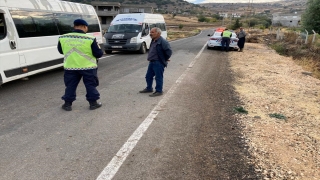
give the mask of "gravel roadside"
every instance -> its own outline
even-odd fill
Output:
[[[263,44],[258,44],[246,43],[244,52],[235,52],[229,53],[229,60],[231,63],[231,67],[236,79],[234,86],[243,104],[243,108],[248,111],[248,114],[237,114],[238,118],[244,129],[243,134],[249,147],[249,151],[252,156],[255,163],[255,170],[258,174],[262,174],[264,179],[320,179],[320,148],[319,144],[320,138],[320,80],[312,77],[299,66],[295,64],[291,58],[278,55],[275,51]]]

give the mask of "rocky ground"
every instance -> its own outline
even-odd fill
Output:
[[[231,62],[231,67],[236,77],[235,87],[243,104],[243,111],[248,111],[248,114],[239,114],[238,118],[243,127],[243,135],[248,143],[249,149],[256,167],[256,172],[263,174],[264,179],[320,179],[320,147],[319,143],[320,139],[320,80],[312,77],[289,57],[280,56],[275,51],[263,44],[251,43],[246,43],[244,52],[236,52],[230,53],[229,58]]]

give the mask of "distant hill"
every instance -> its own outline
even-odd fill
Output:
[[[275,12],[290,13],[298,12],[299,13],[303,12],[306,8],[306,5],[307,1],[305,0],[284,0],[275,2],[257,3],[250,3],[252,4],[246,3],[211,3],[199,4],[207,9],[207,13],[209,10],[212,14],[216,13],[223,12],[242,14],[256,14],[267,13],[271,14]]]
[[[154,8],[155,12],[162,13],[173,13],[180,14],[184,13],[189,14],[199,14],[205,11],[205,7],[191,3],[188,2],[184,0],[134,0],[136,1],[128,0],[97,0],[95,1],[107,2],[118,2],[122,4],[129,4],[138,5],[151,6]],[[94,0],[64,0],[67,1],[82,3],[91,4],[92,1],[94,1]]]

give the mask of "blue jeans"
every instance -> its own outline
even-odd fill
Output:
[[[148,69],[146,75],[147,88],[145,89],[152,90],[153,90],[152,86],[153,82],[153,77],[155,77],[156,84],[155,88],[156,92],[162,92],[163,84],[163,75],[165,66],[158,60],[159,61],[149,62],[149,64]]]
[[[226,44],[226,51],[228,51],[229,50],[230,38],[226,37],[223,37],[221,42],[222,48],[221,50],[223,51],[225,48],[224,48]]]
[[[87,101],[92,102],[97,100],[100,99],[100,95],[96,88],[99,84],[99,81],[97,75],[97,69],[91,69],[87,70],[65,70],[64,73],[64,82],[66,87],[65,92],[65,93],[62,97],[63,100],[70,102],[72,102],[76,100],[76,89],[82,77],[83,81],[86,88],[86,93],[87,91],[86,97]]]

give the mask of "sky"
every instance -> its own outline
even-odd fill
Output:
[[[189,2],[192,3],[196,4],[203,3],[249,3],[249,1],[255,3],[268,2],[272,2],[281,1],[279,0],[184,0]]]

